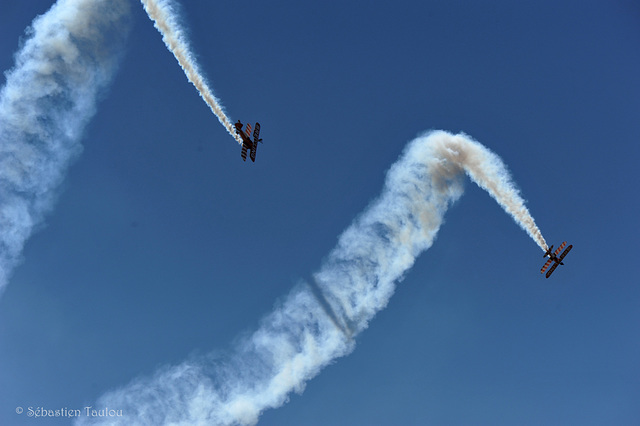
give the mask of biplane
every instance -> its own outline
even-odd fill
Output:
[[[547,270],[546,278],[549,278],[554,271],[558,265],[565,265],[562,261],[572,248],[572,245],[569,245],[559,257],[558,255],[567,244],[566,240],[552,253],[553,245],[547,249],[543,257],[550,257],[541,269],[541,273],[545,273]],[[547,271],[549,267],[553,262],[553,264],[549,270]]]
[[[242,145],[241,156],[244,162],[246,160],[247,154],[247,150],[251,151],[250,152],[250,157],[253,162],[255,162],[257,147],[258,143],[263,141],[259,137],[260,129],[260,125],[257,121],[253,130],[253,142],[251,139],[251,133],[252,129],[251,125],[247,122],[246,129],[247,130],[243,130],[243,125],[239,119],[238,122],[234,124],[236,132],[242,139]]]

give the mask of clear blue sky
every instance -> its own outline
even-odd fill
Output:
[[[568,240],[575,249],[549,281],[538,272],[543,262],[540,249],[485,193],[468,181],[464,197],[450,210],[434,246],[420,257],[388,305],[357,338],[356,351],[325,369],[285,405],[262,415],[260,425],[510,424],[638,424],[640,420],[640,302],[638,245],[640,134],[640,7],[632,1],[442,1],[208,2],[182,0],[183,18],[202,69],[233,120],[261,121],[263,142],[255,164],[242,162],[239,149],[191,86],[138,2],[132,4],[132,29],[120,69],[84,135],[82,156],[70,167],[55,209],[25,247],[23,260],[0,299],[0,424],[66,424],[56,420],[30,420],[15,413],[15,407],[82,408],[105,392],[198,354],[228,349],[237,336],[251,331],[296,282],[313,274],[353,218],[381,191],[385,173],[408,141],[429,128],[468,133],[505,159],[549,245]],[[0,69],[9,70],[25,28],[53,2],[6,0],[0,6]]]

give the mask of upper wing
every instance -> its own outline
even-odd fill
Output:
[[[257,143],[254,143],[251,150],[250,155],[251,160],[254,162],[255,162],[256,155]]]
[[[246,126],[246,130],[245,132],[248,138],[249,137],[250,139],[251,135],[251,132],[252,128],[250,124],[248,122]]]
[[[563,261],[562,260],[569,252],[572,248],[572,245],[569,245],[565,251],[562,254],[559,258],[559,261]]]
[[[555,263],[549,270],[546,274],[546,278],[549,278],[550,276],[557,267],[559,264],[560,263]]]
[[[250,155],[251,161],[255,162],[257,148],[258,142],[262,141],[259,139],[260,125],[257,121],[255,127],[253,134],[253,138],[254,138],[252,149]]]
[[[546,263],[542,267],[540,272],[543,273],[544,273],[549,266],[552,262],[552,259],[548,259]]]
[[[255,145],[256,144],[260,141],[259,138],[260,128],[260,124],[257,122],[256,122],[254,131],[253,136]]]
[[[564,247],[565,247],[567,243],[566,241],[564,242],[555,250],[554,254],[557,255],[561,252]]]

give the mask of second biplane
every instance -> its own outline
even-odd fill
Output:
[[[572,248],[572,245],[569,245],[559,257],[558,255],[566,245],[568,243],[565,241],[552,253],[553,245],[547,249],[543,257],[550,257],[541,269],[541,273],[545,272],[553,262],[555,262],[547,272],[546,274],[546,278],[549,278],[554,271],[558,265],[565,265],[562,261]]]
[[[263,141],[259,137],[260,129],[260,125],[257,121],[255,124],[255,127],[253,131],[253,142],[251,139],[251,133],[252,129],[249,123],[246,126],[246,130],[242,129],[243,125],[239,119],[238,122],[234,124],[236,132],[242,139],[242,145],[241,156],[244,162],[246,160],[247,154],[247,150],[251,151],[250,152],[250,157],[253,162],[255,162],[257,147],[258,143]]]

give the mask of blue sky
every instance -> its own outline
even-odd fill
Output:
[[[356,351],[323,370],[283,407],[263,413],[262,425],[484,424],[636,424],[640,419],[640,342],[640,300],[638,255],[640,102],[640,9],[632,2],[420,2],[211,2],[181,1],[183,20],[202,69],[232,120],[261,121],[263,142],[255,164],[242,162],[239,149],[191,86],[139,4],[132,2],[132,27],[120,69],[83,136],[84,152],[69,169],[55,207],[43,227],[29,239],[0,304],[0,424],[67,423],[16,415],[15,407],[83,408],[107,391],[199,354],[228,350],[237,337],[250,332],[295,283],[316,272],[344,229],[380,193],[385,173],[411,139],[429,128],[466,132],[504,158],[546,240],[552,245],[567,240],[575,246],[567,261],[548,281],[538,273],[543,261],[539,248],[488,195],[467,180],[465,196],[450,209],[434,246],[420,257],[385,308],[357,338]],[[9,70],[26,26],[52,2],[8,0],[0,8],[0,69]]]

